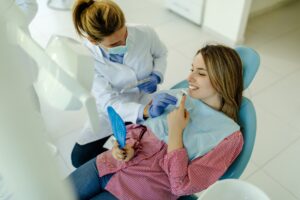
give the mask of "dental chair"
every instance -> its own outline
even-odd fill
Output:
[[[241,107],[239,111],[239,123],[241,127],[241,131],[243,135],[244,141],[243,149],[240,154],[237,158],[220,179],[238,179],[241,175],[245,169],[248,163],[251,156],[254,145],[256,134],[256,114],[255,109],[250,99],[243,97]],[[238,47],[234,50],[236,50],[240,57],[242,61],[243,67],[243,78],[244,90],[248,88],[254,77],[257,71],[260,64],[260,57],[256,51],[250,48],[246,47]],[[185,80],[172,87],[172,89],[181,88],[187,88],[189,83]],[[195,195],[190,195],[188,196],[183,196],[178,199],[180,200],[196,200],[199,198]]]
[[[244,139],[244,143],[243,148],[240,154],[237,158],[220,179],[238,179],[241,175],[245,169],[248,163],[251,156],[255,140],[256,132],[256,113],[253,105],[251,101],[247,98],[243,96],[241,107],[239,113],[239,122]],[[260,64],[260,58],[257,52],[251,48],[245,47],[238,47],[234,50],[236,50],[240,57],[242,61],[243,67],[243,78],[244,90],[248,88],[254,77],[257,71]],[[184,88],[188,88],[188,81],[184,80],[175,85],[170,89]],[[199,198],[195,195],[191,195],[187,196],[182,196],[177,200],[196,200]],[[111,198],[111,196],[108,192],[104,192],[97,196],[98,198],[107,199],[108,197]]]

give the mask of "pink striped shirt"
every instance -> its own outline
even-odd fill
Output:
[[[100,177],[111,173],[115,173],[110,180],[105,188],[119,199],[124,200],[174,200],[183,195],[187,195],[202,191],[219,179],[239,154],[242,149],[243,143],[243,138],[240,131],[233,133],[222,141],[212,150],[203,156],[189,162],[187,152],[185,148],[178,149],[171,152],[167,153],[167,144],[157,139],[153,133],[148,129],[139,142],[142,127],[135,125],[127,126],[129,142],[133,143],[136,153],[134,158],[128,162],[118,161],[113,158],[110,151],[104,152],[97,157],[97,166]]]

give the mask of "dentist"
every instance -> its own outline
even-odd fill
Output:
[[[107,141],[108,137],[112,132],[106,114],[106,108],[111,105],[121,116],[125,121],[137,123],[148,117],[155,117],[161,114],[168,105],[176,103],[176,98],[172,96],[159,95],[152,97],[148,94],[154,93],[157,89],[157,85],[163,82],[166,66],[167,49],[161,41],[156,33],[151,27],[144,25],[134,25],[126,24],[124,14],[118,5],[111,0],[76,0],[73,10],[73,23],[78,34],[86,39],[85,44],[91,52],[95,60],[95,73],[92,92],[95,98],[99,115],[103,125],[101,133],[94,133],[91,129],[89,123],[86,124],[78,140],[73,149],[71,157],[73,165],[78,167],[107,149],[102,148],[103,144]],[[156,103],[151,106],[148,104],[151,99]]]

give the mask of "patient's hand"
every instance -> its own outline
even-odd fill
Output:
[[[130,160],[134,157],[134,150],[131,144],[126,144],[124,148],[125,149],[120,149],[118,144],[116,140],[115,142],[112,150],[112,155],[116,160],[120,161],[124,161],[126,162]]]
[[[182,133],[182,132],[187,125],[189,121],[189,113],[186,109],[185,107],[186,95],[183,95],[179,107],[168,114],[167,118],[168,126],[169,130],[173,130],[170,132],[178,132]]]
[[[183,136],[182,136],[184,128],[187,126],[189,119],[189,114],[185,107],[186,96],[183,96],[182,100],[181,100],[179,108],[174,110],[168,114],[167,119],[169,132],[168,135],[168,152],[170,152],[177,149],[183,148]]]

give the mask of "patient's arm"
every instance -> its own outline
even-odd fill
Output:
[[[178,108],[170,112],[167,117],[169,133],[168,138],[168,153],[177,149],[179,149],[183,148],[183,131],[184,129],[187,125],[189,121],[189,114],[185,108],[186,95],[185,97],[185,94],[182,98],[182,99]]]
[[[195,159],[189,163],[187,152],[184,148],[178,149],[171,152],[165,155],[163,162],[163,170],[165,171],[169,178],[172,193],[179,196],[192,194],[201,191],[205,189],[216,181],[221,177],[236,158],[239,154],[242,149],[243,143],[242,133],[238,131],[234,133],[226,138],[217,146],[212,150],[205,155],[201,157]]]

